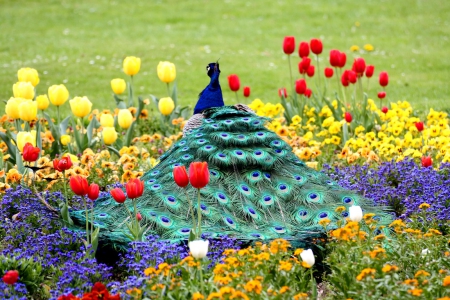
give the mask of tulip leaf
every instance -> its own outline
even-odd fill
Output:
[[[137,121],[139,122],[139,117],[141,113],[144,108],[145,104],[142,97],[140,95],[138,98],[138,108],[136,113],[136,117],[135,115]]]
[[[171,97],[174,102],[175,108],[177,105],[177,84],[175,80],[174,83],[172,90],[172,94]]]
[[[133,137],[134,129],[133,131],[136,121],[133,121],[127,131],[125,137],[125,144],[127,147],[130,146]]]
[[[16,156],[15,154],[16,159],[17,171],[18,169],[19,173],[24,174],[25,170],[25,168],[23,164],[22,155],[17,147],[16,148]]]
[[[36,138],[36,144],[39,149],[42,149],[42,138],[40,133],[41,131],[41,126],[43,126],[39,123],[41,122],[37,122],[36,127],[36,133],[37,131]],[[40,158],[41,154],[41,152],[39,155]]]
[[[196,235],[193,229],[190,230],[189,238],[189,242],[194,241],[196,239]]]
[[[80,135],[80,134],[76,128],[76,124],[74,120],[72,119],[73,132],[74,132],[75,139],[78,149],[79,152],[82,152],[82,141]]]
[[[347,141],[348,139],[348,125],[346,121],[343,125],[343,140],[344,146]]]
[[[115,148],[111,146],[107,146],[108,149],[114,153],[119,157],[120,157],[120,152]]]
[[[152,99],[156,106],[157,107],[158,107],[159,99],[160,98],[155,97],[157,96],[151,95],[150,95]]]
[[[95,115],[94,114],[87,128],[87,135],[88,146],[91,147],[92,143],[93,134],[93,130],[99,127],[99,123]]]
[[[117,107],[120,109],[125,109],[127,108],[125,103],[124,100],[123,100],[116,95],[114,95],[114,98],[116,102]]]
[[[18,148],[11,143],[11,139],[9,136],[2,132],[0,132],[0,138],[4,141],[7,146],[8,150],[8,154],[10,155],[10,158],[13,162],[15,165],[16,150],[14,149]]]
[[[98,240],[100,228],[98,227],[96,227],[94,231],[91,234],[91,246],[89,256],[92,258],[94,258],[98,247]]]
[[[133,89],[132,84],[133,78],[131,75],[131,79],[129,83],[128,84],[129,89],[128,90],[128,107],[133,107],[134,105],[133,93]]]
[[[66,129],[67,131],[68,124],[70,120],[70,116],[66,117],[59,125],[60,133],[61,136],[66,134]],[[59,137],[60,139],[60,136]]]

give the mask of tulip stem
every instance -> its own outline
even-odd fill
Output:
[[[92,221],[91,222],[91,235],[94,231],[94,220],[95,216],[94,215],[94,201],[92,201],[91,216]],[[92,241],[92,235],[91,237],[91,243]]]
[[[84,196],[82,196],[84,202],[86,218],[86,238],[88,246],[90,244],[89,227],[88,222],[89,224],[89,217],[87,204],[86,200]],[[86,247],[87,249],[87,246]]]
[[[339,75],[339,71],[337,67],[335,67],[335,71],[337,80],[337,90],[338,96],[340,92],[340,88]]]
[[[204,287],[203,274],[202,272],[201,259],[198,259],[199,264],[198,267],[200,280],[201,288],[201,292],[203,295]]]
[[[60,106],[57,106],[57,113],[58,125],[60,122]]]
[[[129,91],[129,100],[128,107],[132,107],[134,105],[133,92],[132,86],[133,84],[133,75],[130,76],[131,80],[130,78]]]
[[[132,199],[133,206],[134,210],[135,224],[135,228],[133,229],[137,232],[135,232],[135,237],[138,237],[140,242],[139,234],[140,230],[139,222],[137,216],[137,212],[138,214],[137,209],[135,199]]]
[[[198,217],[198,226],[197,239],[201,239],[201,216],[202,216],[201,212],[200,195],[200,188],[198,188],[198,193],[197,197],[198,203],[197,211]]]
[[[362,103],[364,103],[364,93],[363,88],[362,77],[361,75],[358,79],[359,83],[359,86],[361,90]],[[381,110],[381,107],[380,108]]]
[[[168,95],[168,97],[171,97],[170,92],[169,83],[166,84]]]
[[[191,199],[190,199],[188,194],[186,188],[183,188],[184,192],[189,203],[190,208],[189,208],[191,212],[193,224],[193,231],[196,232],[196,228],[195,217],[193,205]]]
[[[310,268],[311,279],[312,291],[312,299],[317,299],[317,288],[315,280],[313,274],[312,265]]]
[[[63,177],[64,189],[65,195],[65,199],[67,210],[69,206],[68,205],[67,187],[66,179],[65,174],[65,170],[62,171]]]
[[[236,104],[238,104],[239,103],[237,91],[235,92],[236,98]]]
[[[292,70],[290,58],[290,55],[288,55],[288,60],[290,75],[290,81],[291,89],[291,93],[294,93],[295,89],[294,91],[293,83]]]
[[[319,63],[319,58],[317,54],[316,55],[317,67],[317,71],[319,86],[319,93],[323,92],[321,90],[321,79],[320,79],[321,77]]]

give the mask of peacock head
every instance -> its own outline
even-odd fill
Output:
[[[216,72],[220,73],[219,64],[218,62],[212,62],[214,63],[210,63],[206,66],[207,74],[210,78]]]

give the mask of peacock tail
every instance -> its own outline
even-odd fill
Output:
[[[208,109],[202,113],[204,117],[199,127],[187,130],[186,135],[161,157],[159,163],[140,178],[145,184],[144,195],[137,200],[137,209],[143,217],[142,225],[147,227],[145,235],[156,234],[167,240],[182,240],[188,238],[192,222],[188,199],[193,202],[195,211],[197,210],[197,190],[190,185],[185,189],[178,187],[173,178],[173,167],[184,165],[187,169],[192,161],[206,161],[209,167],[210,183],[201,190],[202,232],[214,238],[222,234],[248,241],[282,238],[289,240],[304,240],[321,234],[325,229],[318,223],[325,218],[330,220],[329,229],[337,228],[336,222],[348,216],[348,206],[360,205],[365,213],[375,213],[380,225],[388,225],[392,217],[385,208],[374,205],[373,201],[341,187],[324,174],[308,167],[293,153],[291,147],[276,134],[265,127],[267,119],[231,106],[225,106]],[[123,206],[109,197],[95,201],[95,225],[100,227],[101,237],[113,243],[127,241],[125,234],[128,230],[125,223],[129,221],[129,215]],[[70,212],[77,223],[84,224],[84,212]],[[338,206],[343,206],[347,209],[342,212],[335,212]],[[124,202],[133,213],[131,200]]]

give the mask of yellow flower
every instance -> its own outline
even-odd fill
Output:
[[[103,138],[103,140],[106,145],[110,145],[114,143],[117,139],[118,136],[116,131],[114,127],[104,127],[102,132]]]
[[[18,81],[23,82],[30,82],[33,86],[34,88],[40,82],[38,73],[36,69],[30,68],[26,67],[28,68],[22,68],[18,70]]]
[[[40,95],[36,97],[36,100],[38,109],[43,110],[47,109],[49,105],[49,100],[47,95]]]
[[[175,107],[174,101],[169,97],[164,97],[166,98],[161,98],[158,103],[158,108],[161,113],[162,114],[166,116],[170,115],[174,109]]]
[[[385,273],[398,271],[399,268],[397,266],[393,265],[392,265],[387,264],[383,266],[382,271],[383,272]]]
[[[170,83],[175,80],[176,76],[176,69],[174,64],[170,62],[166,61],[160,61],[157,67],[157,74],[160,80],[165,83]]]
[[[302,119],[299,115],[296,115],[292,117],[292,122],[293,124],[297,124],[301,123]]]
[[[339,145],[341,141],[341,138],[337,136],[335,136],[335,135],[331,137],[331,143],[337,145]]]
[[[114,118],[111,114],[107,113],[106,114],[102,114],[100,118],[100,123],[102,127],[113,127],[114,125]]]
[[[361,273],[355,278],[359,281],[363,280],[366,276],[371,275],[372,275],[373,278],[373,276],[376,272],[376,270],[371,268],[367,268],[363,269]]]
[[[450,286],[450,276],[446,276],[443,280],[443,285],[444,287],[449,286]]]
[[[126,80],[124,80],[120,78],[116,78],[116,79],[111,80],[111,87],[114,93],[120,95],[118,94],[122,94],[125,90],[127,85],[125,81]]]
[[[65,146],[71,142],[71,136],[69,135],[62,135],[60,141],[61,139],[61,144],[63,144]]]
[[[118,123],[120,127],[124,129],[128,129],[131,125],[133,121],[133,117],[131,113],[128,109],[121,109],[118,114]]]
[[[18,98],[22,98],[31,100],[33,99],[35,94],[34,90],[34,86],[29,82],[21,82],[19,81],[13,85],[13,91],[14,97]]]
[[[373,45],[369,44],[366,44],[363,46],[364,50],[365,50],[369,52],[373,51],[374,49]]]
[[[408,290],[407,292],[412,295],[415,296],[421,296],[421,295],[423,291],[422,289],[410,289],[412,290]]]
[[[34,146],[36,146],[36,130],[32,130],[31,132],[19,131],[16,136],[17,146],[20,152],[24,151],[23,150],[23,148],[26,143],[30,143]]]
[[[429,276],[430,276],[430,273],[429,273],[424,270],[420,270],[416,272],[415,277],[416,278],[420,276],[426,276],[424,277]]]
[[[323,127],[328,127],[332,125],[335,120],[333,116],[331,116],[327,118],[323,121],[322,126]]]
[[[359,46],[355,45],[353,45],[350,47],[350,51],[355,52],[359,50],[360,49]]]
[[[292,268],[292,263],[291,263],[287,261],[280,261],[280,265],[279,269],[280,271],[283,270],[289,272]]]
[[[192,296],[192,300],[200,300],[205,298],[201,293],[197,292],[195,292]]]
[[[89,99],[85,96],[83,97],[76,97],[69,101],[72,112],[75,116],[82,118],[86,116],[90,113],[92,108],[92,104]]]
[[[136,75],[139,72],[141,63],[141,59],[133,56],[128,56],[130,57],[126,57],[123,62],[123,69],[124,73],[130,76]]]
[[[244,287],[247,292],[254,292],[258,294],[260,294],[262,290],[262,285],[260,281],[256,280],[252,280],[248,282],[247,282]]]
[[[320,225],[326,227],[331,221],[327,218],[323,219],[322,219],[317,223]]]
[[[68,99],[69,97],[69,93],[66,87],[62,84],[58,85],[53,85],[49,87],[48,91],[48,95],[52,104],[56,106],[60,106],[64,104]]]
[[[425,210],[431,207],[431,205],[427,203],[423,203],[419,205],[419,209],[424,209]]]
[[[22,98],[15,98],[11,97],[7,102],[5,107],[5,111],[9,118],[15,119],[19,119],[20,117],[19,105],[23,102],[29,100],[26,100]]]

